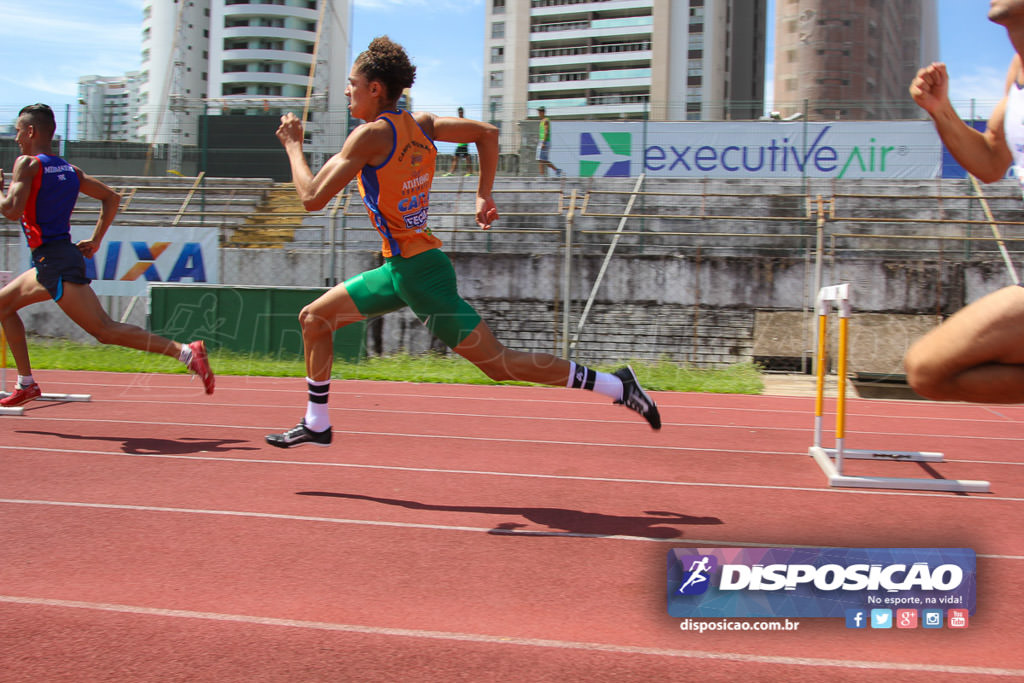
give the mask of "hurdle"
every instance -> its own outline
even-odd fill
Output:
[[[7,341],[4,332],[0,328],[0,398],[5,398],[11,394],[6,391],[7,383]],[[44,393],[34,400],[61,402],[91,402],[91,394],[70,394]],[[0,407],[0,415],[22,415],[24,411],[23,407]],[[11,273],[6,271],[0,271],[0,287],[4,286],[11,278]]]
[[[852,312],[849,283],[824,287],[818,293],[816,307],[818,317],[816,371],[816,387],[813,444],[808,451],[825,474],[832,487],[891,489],[982,493],[990,491],[990,482],[977,480],[955,480],[914,477],[899,478],[895,477],[855,476],[843,474],[844,459],[901,462],[944,462],[944,454],[939,452],[897,451],[865,449],[849,449],[845,447],[846,380],[848,353],[849,321]],[[828,316],[833,306],[838,310],[838,333],[837,376],[838,387],[835,428],[835,448],[825,448],[822,444],[824,395],[826,368],[826,340]]]

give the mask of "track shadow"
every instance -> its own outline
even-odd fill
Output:
[[[516,531],[528,525],[517,522],[502,522],[489,532],[495,534],[522,535],[575,535],[591,537],[628,536],[665,539],[681,537],[684,533],[673,525],[711,525],[724,523],[716,517],[699,517],[664,511],[645,511],[644,516],[626,516],[587,512],[569,509],[538,507],[441,505],[355,494],[311,491],[297,493],[297,495],[363,500],[418,510],[478,513],[521,517],[553,530],[549,532],[537,531]]]
[[[138,455],[177,455],[207,452],[227,452],[243,450],[258,450],[255,446],[241,447],[233,444],[247,443],[244,439],[206,439],[190,437],[184,437],[180,439],[163,439],[148,437],[85,436],[33,430],[17,430],[17,433],[44,436],[50,436],[71,441],[100,441],[121,443],[121,452]]]

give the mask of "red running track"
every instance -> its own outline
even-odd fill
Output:
[[[273,449],[262,436],[294,425],[304,406],[303,380],[221,377],[213,398],[184,376],[43,372],[37,373],[46,392],[92,393],[92,403],[32,403],[21,417],[0,416],[0,681],[731,681],[1006,680],[1023,677],[1024,594],[1024,408],[865,400],[848,401],[848,447],[944,451],[948,462],[925,467],[914,463],[848,462],[848,473],[990,480],[989,495],[831,489],[808,452],[813,398],[657,393],[665,427],[656,433],[632,413],[585,392],[540,388],[335,381],[330,402],[336,440],[330,448]],[[966,630],[849,630],[840,619],[802,619],[797,632],[687,632],[666,612],[664,590],[666,554],[672,547],[735,546],[969,547],[978,553],[978,609]]]

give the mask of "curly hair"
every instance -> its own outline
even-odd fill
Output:
[[[377,80],[385,86],[389,101],[397,100],[405,89],[411,87],[415,79],[416,68],[410,61],[403,47],[392,41],[385,35],[373,39],[367,49],[358,55],[354,62],[354,67],[370,81]]]

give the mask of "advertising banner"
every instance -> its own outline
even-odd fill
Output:
[[[214,228],[178,227],[173,228],[120,226],[111,225],[93,259],[86,259],[86,274],[93,280],[92,289],[99,295],[132,296],[147,296],[149,282],[220,284],[218,242],[219,229]],[[72,240],[76,242],[91,237],[93,228],[89,226],[72,226]],[[25,269],[31,267],[31,257],[26,243],[22,239],[21,260]]]
[[[873,619],[895,614],[900,610],[942,611],[944,615],[965,617],[975,612],[976,576],[976,556],[973,550],[958,548],[707,548],[671,550],[668,555],[667,591],[668,611],[672,617],[819,617],[850,618],[857,624],[851,628],[868,626],[868,615]],[[885,627],[881,621],[872,628]]]
[[[643,173],[652,178],[699,178],[766,179],[794,178],[931,179],[938,177],[942,166],[942,144],[930,121],[872,122],[638,122],[566,121],[552,124],[551,162],[574,177],[634,177]]]

